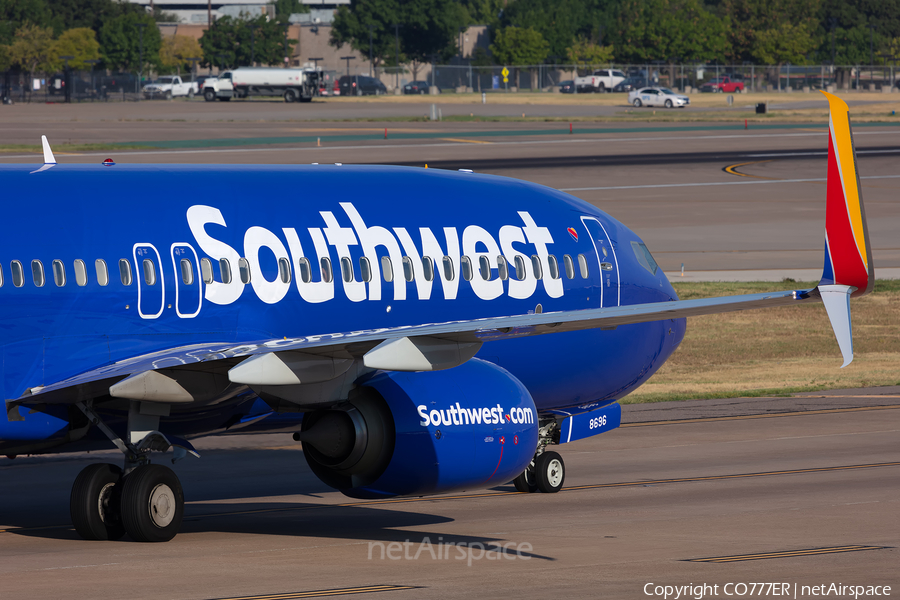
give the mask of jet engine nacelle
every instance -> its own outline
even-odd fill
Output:
[[[454,490],[484,488],[509,482],[525,469],[533,457],[538,440],[538,416],[532,397],[522,383],[504,369],[486,361],[471,359],[466,363],[450,370],[427,372],[380,372],[361,383],[356,394],[343,405],[309,414],[304,419],[303,430],[294,437],[304,442],[304,453],[313,472],[325,483],[352,497],[371,498],[442,493]]]

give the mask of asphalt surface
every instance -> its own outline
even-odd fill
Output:
[[[216,437],[197,442],[203,458],[176,464],[189,503],[182,533],[171,543],[83,542],[68,523],[68,491],[79,470],[93,462],[122,460],[115,452],[0,460],[0,599],[59,598],[167,598],[191,600],[258,597],[278,599],[356,594],[383,598],[564,597],[648,598],[644,585],[719,585],[712,597],[729,598],[724,584],[770,582],[802,585],[891,585],[898,589],[900,433],[900,388],[820,392],[791,398],[717,400],[625,406],[625,426],[605,435],[559,447],[567,466],[565,489],[557,495],[517,494],[510,485],[446,497],[368,503],[350,500],[324,487],[311,473],[288,435]],[[61,143],[157,141],[166,147],[57,155],[60,162],[98,162],[110,154],[119,162],[266,163],[367,162],[480,165],[478,169],[563,189],[605,210],[641,234],[666,272],[677,273],[685,262],[687,277],[813,272],[822,263],[826,134],[823,126],[806,124],[763,130],[698,123],[689,126],[577,124],[572,135],[558,123],[287,123],[284,105],[218,106],[216,114],[158,103],[136,114],[121,107],[0,107],[0,127],[6,143],[34,143],[42,132]],[[858,127],[854,132],[876,268],[900,269],[896,126]],[[0,163],[39,162],[32,153],[4,153]],[[247,140],[203,147],[198,140]],[[254,143],[272,137],[307,140]],[[347,104],[327,109],[351,116]],[[480,552],[499,544],[507,553]],[[392,132],[418,135],[394,139]]]
[[[554,495],[516,493],[512,485],[434,498],[366,502],[348,499],[316,481],[289,435],[217,437],[197,442],[203,458],[183,461],[174,467],[184,485],[188,502],[182,533],[167,544],[81,541],[67,522],[68,487],[80,469],[93,461],[119,461],[115,453],[0,460],[0,594],[4,600],[56,598],[167,598],[193,600],[254,597],[293,598],[324,590],[366,591],[379,598],[564,597],[644,598],[643,585],[719,584],[717,597],[726,598],[725,583],[773,582],[795,584],[900,585],[897,481],[900,474],[900,388],[876,388],[786,399],[738,399],[625,407],[624,426],[610,433],[559,447],[567,466],[564,490]],[[482,552],[481,548],[505,547],[508,553]]]

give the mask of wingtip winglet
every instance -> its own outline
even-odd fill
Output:
[[[818,289],[836,337],[844,362],[841,367],[845,367],[851,363],[853,358],[852,324],[851,320],[849,299],[855,288],[843,285],[819,285]]]
[[[49,143],[46,135],[42,135],[41,138],[43,151],[44,161],[45,164],[56,164],[56,160],[53,154]]]

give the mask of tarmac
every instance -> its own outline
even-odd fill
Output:
[[[669,586],[700,586],[699,598],[773,595],[773,590],[804,599],[821,585],[899,586],[900,387],[815,392],[791,397],[689,401],[624,406],[623,428],[558,448],[566,463],[566,483],[560,494],[519,494],[509,485],[437,497],[373,501],[348,500],[314,478],[290,435],[222,436],[198,440],[201,458],[176,464],[189,503],[182,532],[170,543],[86,542],[77,538],[68,521],[68,493],[77,472],[91,462],[121,460],[116,451],[0,460],[0,597],[4,600],[60,598],[272,599],[361,595],[383,598],[564,597],[663,598]],[[811,123],[758,131],[695,122],[686,128],[627,123],[627,131],[569,131],[558,123],[427,123],[287,121],[286,112],[304,108],[273,103],[214,105],[158,102],[135,105],[0,107],[0,127],[7,143],[35,143],[43,132],[54,142],[127,144],[139,141],[176,142],[243,138],[251,143],[58,153],[59,162],[98,162],[110,154],[117,162],[260,163],[338,162],[467,163],[482,172],[515,177],[567,191],[609,212],[641,235],[670,279],[701,280],[817,280],[823,252],[826,129]],[[872,125],[854,130],[877,276],[897,277],[900,270],[900,181],[894,125]],[[340,119],[369,114],[364,104],[325,105]],[[0,163],[40,161],[33,153],[5,152]],[[251,140],[281,136],[320,140],[258,143]],[[785,583],[752,592],[736,584]],[[394,126],[420,138],[391,139]],[[356,140],[320,141],[330,135],[364,136]],[[334,201],[343,192],[336,180]]]

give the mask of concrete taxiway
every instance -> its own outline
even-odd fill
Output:
[[[566,488],[557,495],[517,494],[510,485],[434,498],[373,502],[352,501],[326,488],[310,473],[300,451],[287,435],[217,437],[197,442],[203,458],[176,464],[189,503],[182,533],[171,543],[85,542],[77,538],[68,521],[68,493],[77,472],[92,461],[121,462],[116,452],[0,460],[0,599],[60,598],[282,599],[357,594],[383,598],[564,597],[648,598],[644,585],[719,585],[741,583],[891,585],[898,590],[898,477],[900,473],[900,388],[882,388],[769,399],[705,401],[627,406],[622,429],[560,448],[567,465]],[[0,110],[0,124],[8,143],[34,143],[43,132],[62,142],[121,143],[155,141],[166,147],[57,155],[59,162],[98,162],[110,154],[119,162],[261,163],[370,162],[474,167],[476,171],[516,177],[565,190],[600,207],[640,233],[668,274],[719,273],[718,278],[812,272],[822,263],[826,134],[823,126],[806,124],[764,130],[718,129],[716,124],[577,125],[571,135],[561,123],[289,123],[278,120],[285,107],[274,102],[231,122],[206,117],[178,122],[158,104],[129,122],[94,108],[69,113],[72,107],[35,107],[24,117]],[[900,183],[894,125],[877,125],[855,129],[863,191],[878,275],[900,268]],[[39,162],[35,155],[6,153],[0,163]],[[196,145],[197,140],[245,139],[220,146]],[[340,167],[332,166],[335,198],[340,198]],[[290,136],[306,140],[257,142],[253,140]],[[394,126],[419,138],[391,136]],[[244,109],[214,106],[233,115]]]
[[[59,598],[169,598],[191,600],[235,598],[294,598],[362,593],[381,598],[562,597],[646,598],[643,585],[719,584],[720,594],[726,583],[774,582],[813,585],[833,583],[900,586],[897,480],[900,475],[900,387],[811,394],[789,399],[739,399],[625,406],[625,426],[609,434],[559,447],[568,467],[564,491],[554,495],[516,493],[512,486],[420,499],[358,502],[327,489],[315,479],[289,435],[233,436],[199,441],[202,458],[176,464],[189,501],[182,533],[167,544],[80,541],[67,522],[67,490],[78,471],[91,461],[119,461],[115,453],[0,460],[0,588],[4,600]]]

